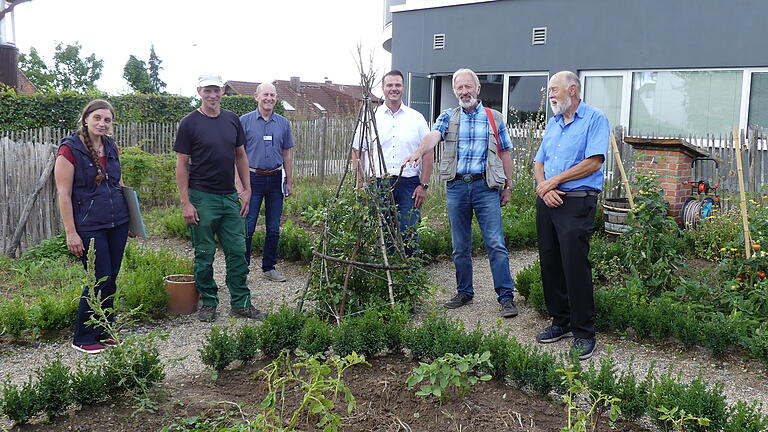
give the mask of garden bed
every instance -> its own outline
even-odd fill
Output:
[[[528,394],[497,381],[479,384],[462,399],[452,398],[441,407],[437,401],[416,396],[413,389],[408,389],[405,379],[418,364],[401,356],[390,356],[371,360],[371,366],[357,365],[345,373],[345,382],[357,400],[358,407],[350,416],[342,412],[343,431],[395,431],[399,430],[432,431],[557,431],[566,423],[564,405]],[[199,426],[207,420],[209,427],[220,418],[221,426],[230,426],[244,418],[253,419],[257,407],[266,394],[265,386],[253,378],[267,362],[258,361],[253,364],[222,372],[214,382],[205,376],[174,381],[164,385],[165,394],[155,413],[142,412],[135,415],[129,401],[91,407],[57,419],[50,424],[25,425],[21,430],[57,431],[61,430],[78,431],[109,430],[114,431],[155,431],[186,418],[199,417]],[[619,425],[613,430],[602,424],[599,431],[644,431],[649,430],[635,425]],[[299,423],[299,430],[321,430],[314,426],[316,419]],[[295,406],[303,394],[288,392],[289,406]],[[232,402],[240,403],[242,412]],[[343,396],[341,401],[336,405],[343,405]]]

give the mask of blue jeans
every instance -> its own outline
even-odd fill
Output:
[[[250,178],[252,193],[249,210],[246,221],[246,259],[250,267],[253,235],[263,200],[265,207],[265,220],[266,230],[262,261],[262,270],[266,272],[274,269],[277,262],[277,250],[279,239],[280,221],[283,207],[282,176],[278,174],[266,176],[250,172]]]
[[[500,201],[500,191],[489,188],[483,180],[466,183],[461,180],[455,180],[447,182],[447,208],[451,231],[453,249],[452,256],[456,270],[457,291],[474,297],[472,269],[472,234],[471,225],[473,212],[478,221],[486,248],[498,301],[513,299],[514,293],[514,282],[511,276],[509,266],[509,257],[503,234]]]
[[[414,207],[414,203],[413,194],[416,187],[421,184],[419,175],[411,177],[390,177],[390,184],[395,183],[392,193],[398,214],[399,226],[405,248],[406,255],[410,257],[414,256],[418,249],[418,235],[416,230],[416,226],[420,219],[420,210]],[[389,214],[385,213],[385,217],[389,218]],[[382,179],[377,179],[378,183]]]
[[[116,279],[120,269],[128,233],[128,223],[116,226],[117,227],[93,231],[78,232],[83,242],[84,250],[81,260],[87,271],[87,255],[91,238],[95,251],[94,273],[97,281],[105,277],[107,278],[95,286],[95,290],[100,294],[103,309],[109,309],[113,308],[116,289]],[[111,336],[118,336],[107,334],[102,326],[90,326],[85,323],[91,319],[93,311],[87,302],[90,287],[86,286],[80,299],[74,331],[74,343],[80,345],[89,345],[99,343]],[[110,322],[114,322],[114,313],[108,313],[107,318]]]

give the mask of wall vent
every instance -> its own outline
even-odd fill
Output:
[[[533,28],[532,33],[532,45],[545,45],[547,40],[547,27],[540,27],[538,28]]]
[[[433,37],[433,49],[436,50],[443,50],[445,46],[445,34],[434,34]]]

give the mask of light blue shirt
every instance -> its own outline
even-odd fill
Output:
[[[480,174],[485,171],[490,123],[482,103],[478,104],[470,113],[461,108],[459,127],[459,133],[457,147],[457,174]],[[452,112],[456,108],[451,108],[442,112],[433,126],[433,130],[439,131],[444,139],[449,125]],[[512,149],[512,142],[505,124],[501,122],[497,127],[499,146],[501,151],[506,151]]]
[[[289,122],[286,118],[274,112],[268,121],[263,118],[257,109],[240,117],[246,140],[245,149],[249,163],[249,167],[261,170],[274,170],[283,164],[282,150],[294,147]]]
[[[565,126],[561,113],[550,118],[547,124],[542,142],[534,160],[543,163],[545,178],[548,179],[565,171],[592,156],[601,155],[605,158],[609,139],[610,127],[606,116],[599,110],[581,101],[571,122]],[[602,190],[603,182],[603,166],[598,170],[585,177],[562,183],[556,188],[563,191],[584,190]]]

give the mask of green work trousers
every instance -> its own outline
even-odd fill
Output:
[[[240,215],[240,204],[236,193],[226,194],[213,194],[189,189],[189,200],[197,210],[199,221],[197,225],[190,225],[193,245],[195,250],[194,269],[196,286],[204,305],[213,306],[218,305],[217,286],[213,278],[213,263],[217,237],[225,255],[226,269],[226,284],[230,292],[232,309],[246,308],[251,305],[250,291],[247,285],[248,267],[245,258],[245,220]]]

